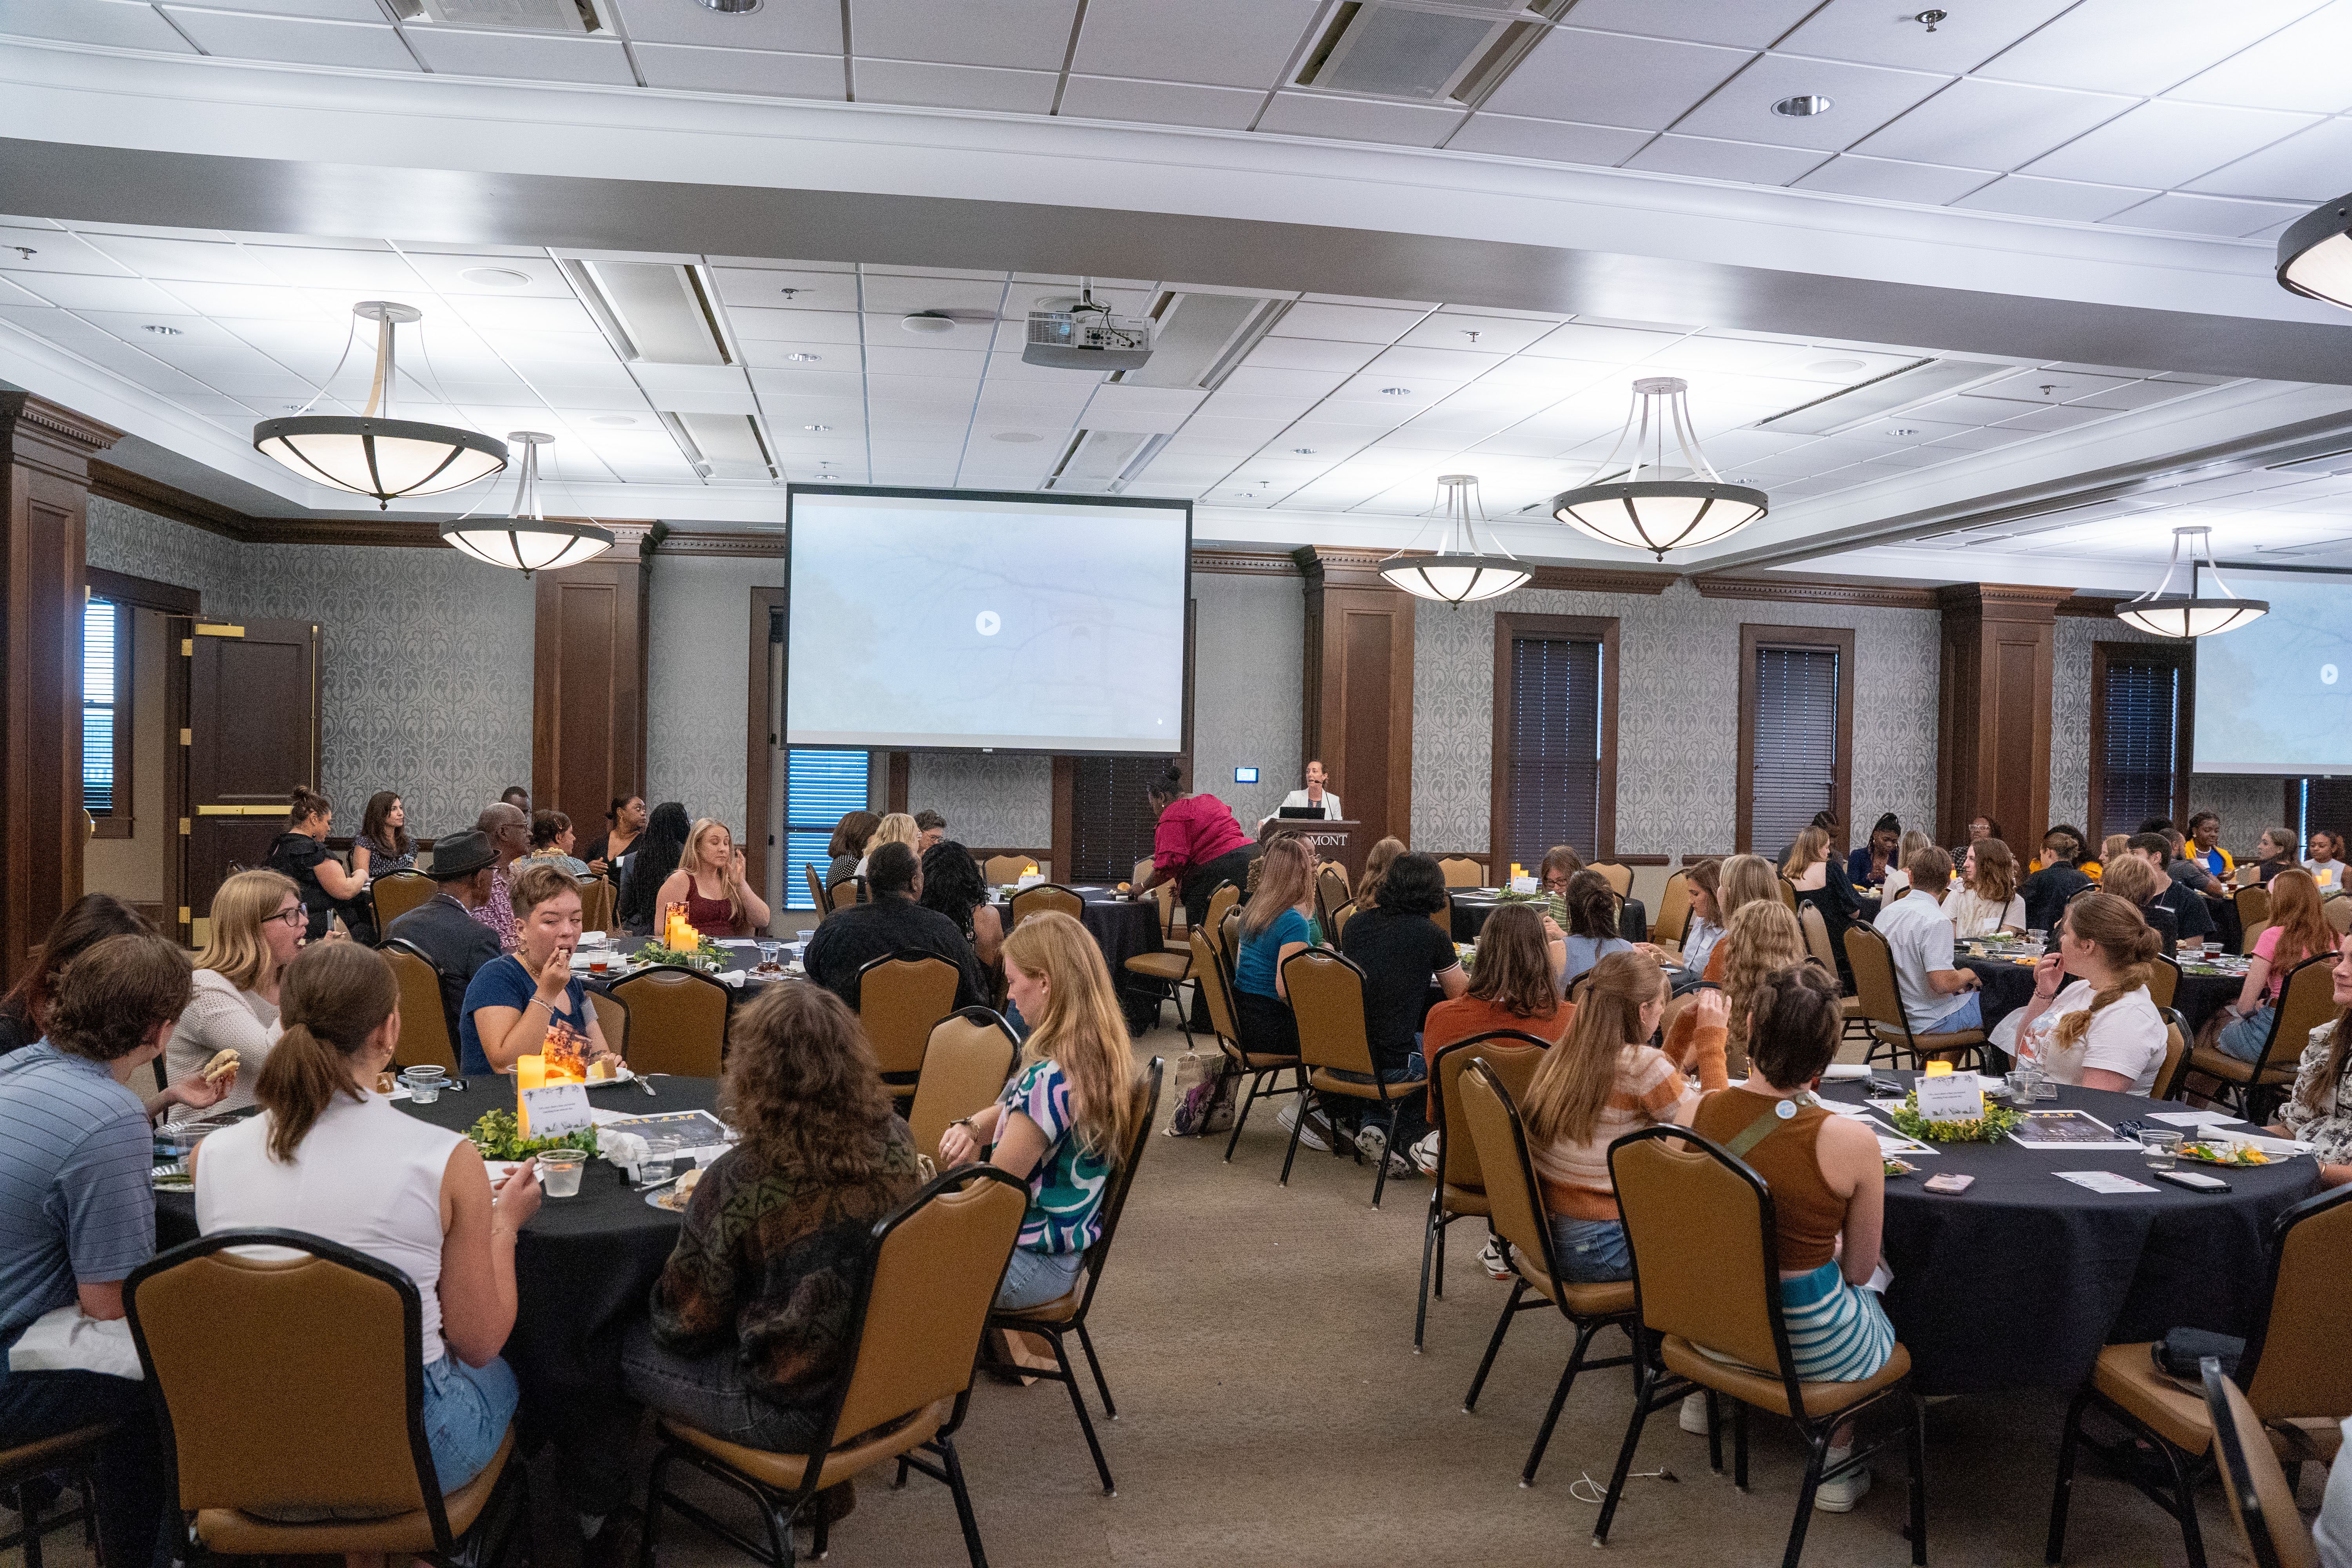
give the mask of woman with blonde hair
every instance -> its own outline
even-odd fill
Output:
[[[2098,888],[2135,906],[2159,938],[2161,954],[2168,958],[2174,956],[2179,936],[2179,925],[2174,912],[2156,900],[2174,884],[2142,856],[2127,853],[2114,860]],[[2046,925],[2035,929],[2054,930],[2063,922],[2063,908]]]
[[[865,842],[853,874],[865,877],[873,853],[886,844],[895,842],[906,845],[919,863],[923,852],[920,844],[921,831],[913,816],[906,813],[893,813],[883,816]]]
[[[2035,990],[2029,1003],[1996,1026],[1990,1041],[2020,1058],[2038,1062],[2057,1082],[2147,1095],[2167,1049],[2166,1025],[2147,987],[2161,942],[2134,905],[2108,892],[2087,892],[2068,904],[2054,951],[2045,954],[2035,966]]]
[[[661,910],[683,903],[688,923],[701,934],[716,939],[747,937],[768,925],[772,913],[763,900],[747,885],[745,852],[733,845],[728,826],[714,818],[702,818],[691,826],[677,868],[662,884],[656,900],[657,932]],[[885,822],[904,821],[909,829],[908,837],[893,840],[913,846],[912,817],[886,817]],[[878,833],[872,848],[883,842]]]
[[[1302,838],[1286,833],[1267,840],[1253,868],[1258,871],[1257,887],[1243,908],[1237,949],[1234,955],[1235,1021],[1250,1051],[1295,1056],[1297,1049],[1297,1026],[1281,974],[1281,962],[1318,942],[1311,921],[1315,904],[1313,852]],[[1369,912],[1360,909],[1350,923]]]
[[[1911,858],[1917,851],[1932,846],[1935,840],[1922,829],[1906,830],[1900,840],[1896,859],[1889,870],[1882,889],[1881,908],[1890,908],[1909,888],[1910,880],[1907,868]]]
[[[978,1158],[984,1148],[992,1163],[1029,1183],[1029,1206],[996,1303],[1008,1310],[1039,1306],[1068,1292],[1080,1274],[1086,1249],[1102,1236],[1101,1205],[1112,1173],[1126,1157],[1143,1115],[1124,1016],[1099,947],[1078,921],[1066,914],[1050,912],[1025,920],[1004,940],[1003,950],[1011,999],[1032,1026],[1013,1076],[994,1105],[950,1125],[940,1140],[940,1163],[949,1167]]]
[[[1359,909],[1369,909],[1373,905],[1382,880],[1397,857],[1406,852],[1406,846],[1395,837],[1385,837],[1377,842],[1368,853],[1362,876],[1353,896]]]
[[[1781,902],[1780,879],[1769,860],[1755,855],[1733,855],[1721,863],[1717,901],[1725,931],[1739,910],[1749,903],[1760,901]],[[1719,942],[1716,943],[1701,972],[1705,981],[1720,984],[1727,957]]]
[[[2001,839],[1988,837],[1969,844],[1962,860],[1960,887],[1943,901],[1943,911],[1955,926],[1955,935],[1963,940],[1993,935],[2003,931],[2021,933],[2027,929],[2024,900],[2019,893],[2019,875],[2014,855]]]
[[[1693,1089],[1667,1055],[1649,1046],[1669,996],[1664,974],[1654,958],[1639,951],[1610,954],[1596,964],[1563,1042],[1544,1054],[1520,1108],[1530,1154],[1540,1183],[1559,1267],[1565,1279],[1582,1283],[1630,1279],[1632,1261],[1606,1157],[1610,1142],[1645,1125],[1687,1123],[1700,1102],[1700,1090],[1720,1089],[1727,1081],[1723,1053],[1727,1005],[1720,992],[1700,991],[1685,1015],[1694,1017],[1700,1089]]]
[[[1735,916],[1721,946],[1726,959],[1722,990],[1727,1005],[1726,1055],[1727,1072],[1744,1077],[1748,1069],[1748,1017],[1758,986],[1767,975],[1807,961],[1809,956],[1799,919],[1776,900],[1749,902]]]
[[[2333,952],[2338,938],[2325,918],[2317,880],[2309,871],[2297,868],[2280,871],[2270,879],[2270,926],[2257,937],[2240,996],[2206,1026],[2213,1045],[2241,1060],[2256,1060],[2270,1033],[2276,1006],[2290,972],[2304,960]]]
[[[222,1049],[236,1049],[241,1067],[236,1085],[215,1110],[238,1110],[255,1103],[255,1084],[279,1034],[279,973],[302,947],[310,917],[294,879],[272,870],[248,870],[231,877],[216,891],[210,913],[207,942],[195,962],[193,994],[172,1035],[166,1052],[168,1076],[174,1082],[198,1072]]]

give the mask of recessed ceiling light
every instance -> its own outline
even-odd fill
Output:
[[[1783,99],[1771,105],[1772,112],[1780,116],[1800,118],[1814,116],[1827,112],[1833,107],[1833,100],[1828,96],[1814,94],[1801,94]]]
[[[815,363],[820,361],[822,356],[811,353],[796,352],[785,355],[788,361],[795,363]]]
[[[1866,362],[1856,359],[1829,359],[1808,366],[1810,373],[1821,374],[1842,374],[1863,371],[1867,368]]]
[[[1381,389],[1383,395],[1402,397],[1412,395],[1412,388],[1398,386],[1392,386]]]
[[[491,267],[478,267],[463,269],[459,275],[462,280],[480,286],[506,289],[524,286],[532,281],[528,274],[515,269]]]
[[[992,438],[1001,442],[1019,444],[1034,443],[1043,439],[1039,435],[1020,431],[997,432]]]
[[[634,426],[636,422],[636,417],[633,416],[609,414],[592,416],[590,422],[598,426]]]
[[[902,329],[910,332],[924,334],[936,334],[952,331],[956,324],[953,319],[940,311],[918,311],[904,316],[901,321]]]
[[[763,0],[698,0],[706,8],[722,15],[735,16],[749,15],[760,9]]]
[[[830,425],[823,424],[805,424],[801,427],[805,431],[819,433],[830,432],[833,428]]]
[[[151,333],[164,337],[177,337],[184,334],[181,329],[166,325],[157,324],[146,324],[143,329]]]
[[[1890,430],[1889,434],[1897,437],[1909,437],[1918,435],[1919,431],[1913,427],[1895,427]]]
[[[1313,448],[1301,447],[1290,449],[1295,455],[1314,455],[1317,449]]]

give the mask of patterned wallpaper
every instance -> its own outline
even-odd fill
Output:
[[[1305,588],[1297,575],[1248,575],[1196,572],[1192,581],[1197,609],[1195,634],[1193,779],[1197,788],[1222,799],[1246,827],[1276,809],[1285,795],[1303,783],[1299,756]],[[1255,766],[1261,771],[1258,785],[1235,784],[1232,779],[1236,766]]]
[[[89,561],[94,565],[200,591],[206,616],[311,620],[324,631],[320,788],[335,805],[339,830],[355,830],[369,795],[387,787],[404,795],[413,832],[434,837],[470,824],[506,785],[530,783],[534,590],[519,574],[479,564],[448,550],[244,544],[115,503],[93,498],[89,504]]]
[[[751,589],[783,586],[785,562],[779,558],[711,558],[656,555],[650,566],[647,660],[647,791],[650,802],[679,801],[690,818],[717,816],[740,841],[748,832],[745,724],[750,677],[746,652]]]
[[[1486,848],[1489,843],[1495,612],[1617,616],[1620,657],[1617,852],[1680,855],[1727,850],[1735,838],[1738,629],[1743,623],[1849,626],[1856,630],[1853,814],[1864,824],[1891,809],[1907,824],[1932,821],[1934,810],[1940,619],[1935,611],[1705,599],[1685,578],[1659,595],[1523,591],[1496,605],[1416,605],[1412,824],[1415,846],[1439,851]]]
[[[1045,755],[964,752],[919,752],[909,756],[908,810],[937,809],[948,821],[950,837],[969,847],[1008,848],[1045,848],[1052,844],[1052,759]]]

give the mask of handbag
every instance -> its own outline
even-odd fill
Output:
[[[2243,1339],[2192,1328],[2174,1328],[2151,1346],[2151,1354],[2159,1370],[2176,1379],[2202,1385],[2199,1361],[2206,1356],[2218,1357],[2224,1375],[2234,1379],[2246,1345]]]
[[[1223,1054],[1196,1051],[1185,1052],[1176,1059],[1175,1102],[1168,1134],[1171,1136],[1204,1136],[1230,1131],[1234,1121],[1241,1075],[1232,1071]]]

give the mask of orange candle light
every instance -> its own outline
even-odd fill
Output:
[[[530,1136],[529,1110],[525,1091],[543,1087],[545,1080],[545,1063],[542,1056],[534,1054],[518,1057],[515,1066],[515,1078],[517,1085],[517,1116],[520,1136],[527,1140]]]

